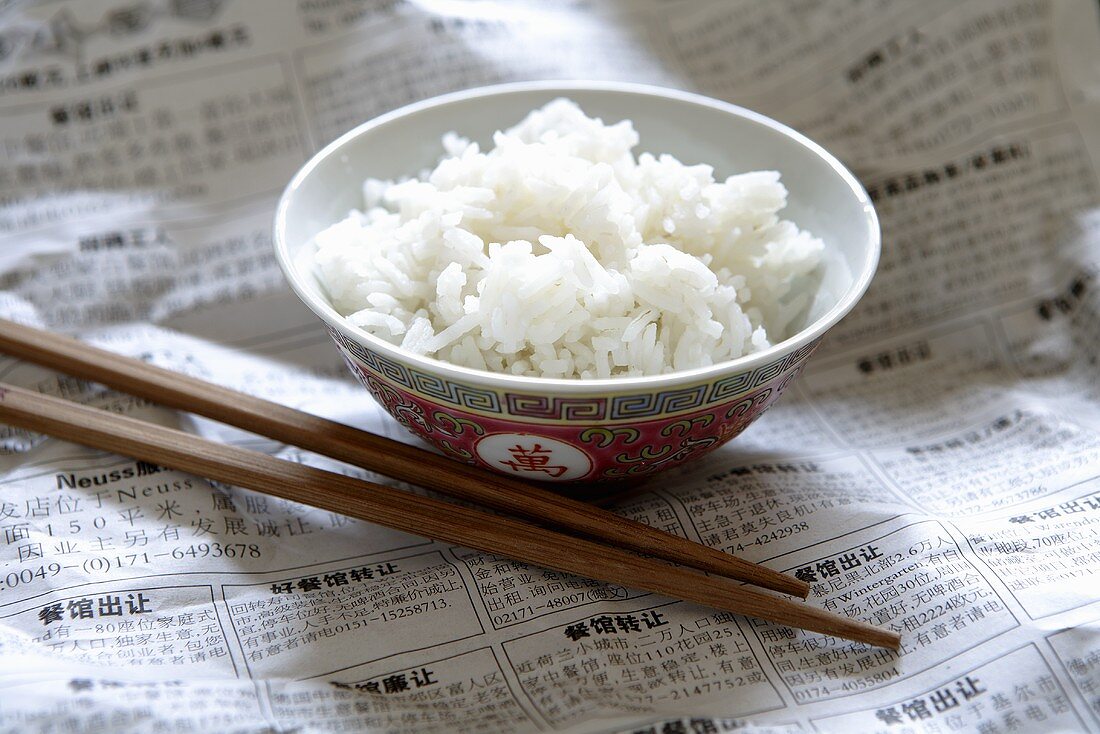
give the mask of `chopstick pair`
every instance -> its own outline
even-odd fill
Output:
[[[81,378],[95,381],[145,399],[200,415],[383,474],[540,523],[493,515],[228,445],[11,386],[0,385],[0,420],[88,446],[126,455],[420,535],[583,576],[666,595],[817,632],[896,649],[901,641],[896,633],[699,573],[705,571],[805,598],[809,587],[802,581],[554,493],[373,434],[86,345],[73,339],[0,320],[0,351]],[[590,541],[540,526],[545,523],[591,537]],[[689,566],[673,567],[630,550]]]

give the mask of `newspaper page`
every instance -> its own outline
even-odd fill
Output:
[[[766,113],[806,133],[850,164],[875,200],[885,233],[881,268],[859,308],[834,329],[794,390],[743,435],[689,469],[662,475],[613,507],[618,513],[808,580],[811,604],[901,631],[904,649],[896,654],[462,549],[10,427],[0,429],[0,727],[4,732],[727,732],[1100,732],[1100,11],[1091,0],[875,0],[478,2],[474,0],[6,0],[0,9],[0,316],[80,337],[93,344],[409,442],[413,440],[347,374],[323,329],[288,290],[271,254],[270,229],[278,192],[313,151],[354,125],[413,100],[495,82],[549,78],[631,80],[697,91]],[[346,466],[10,358],[0,358],[0,379],[122,414],[352,474]]]

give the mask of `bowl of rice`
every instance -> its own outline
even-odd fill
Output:
[[[881,244],[877,219],[863,186],[834,156],[790,128],[749,110],[695,94],[622,83],[555,82],[512,84],[469,90],[409,105],[356,127],[321,150],[293,178],[279,201],[274,228],[275,254],[293,290],[323,322],[351,372],[395,419],[453,459],[536,481],[589,482],[643,477],[701,456],[739,434],[786,390],[824,336],[863,296],[877,264]]]

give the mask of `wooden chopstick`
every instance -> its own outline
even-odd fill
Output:
[[[609,511],[476,467],[470,466],[403,443],[101,349],[95,348],[78,340],[0,319],[0,351],[79,378],[91,380],[160,404],[191,412],[432,490],[544,524],[562,528],[629,549],[780,592],[807,597],[809,584],[768,568],[616,515]]]
[[[519,520],[489,514],[225,444],[0,383],[0,419],[14,425],[106,451],[118,453],[412,533],[562,571],[690,601],[778,623],[892,649],[900,646],[900,634],[688,569],[672,566],[625,550],[562,534]]]

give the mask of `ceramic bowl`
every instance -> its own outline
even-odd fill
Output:
[[[512,84],[462,91],[410,105],[358,126],[321,150],[295,175],[279,201],[274,228],[275,254],[293,290],[325,325],[352,373],[398,421],[454,459],[529,479],[562,482],[594,482],[645,476],[696,458],[736,436],[780,397],[801,371],[825,333],[852,309],[871,281],[881,248],[878,222],[866,192],[850,172],[829,153],[794,130],[754,112],[724,102],[674,90],[619,83],[557,82]],[[311,271],[312,236],[361,205],[362,182],[366,177],[397,178],[433,165],[441,153],[440,137],[452,129],[490,148],[492,132],[517,122],[528,112],[561,95],[573,99],[589,114],[610,122],[631,119],[642,138],[636,152],[671,153],[686,163],[708,162],[719,179],[733,173],[763,169],[779,170],[790,200],[782,215],[825,240],[827,252],[819,295],[792,336],[766,350],[712,366],[653,377],[594,380],[541,379],[483,372],[408,353],[347,323],[330,304]]]

